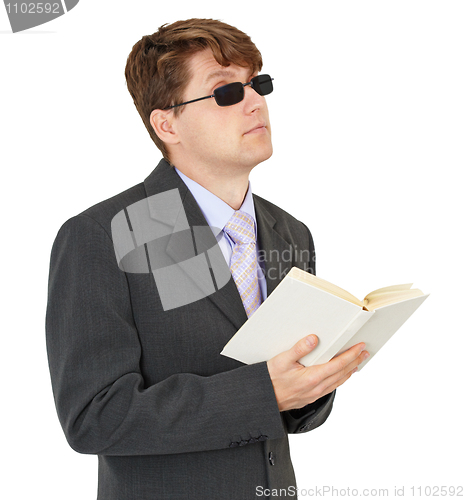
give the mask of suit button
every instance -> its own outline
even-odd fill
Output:
[[[269,456],[269,462],[272,466],[275,465],[275,456],[272,451],[271,453],[270,451]]]

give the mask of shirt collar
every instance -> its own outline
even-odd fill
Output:
[[[177,173],[186,185],[198,204],[206,220],[216,237],[221,233],[226,224],[232,216],[235,210],[222,200],[202,186],[185,175],[175,167]],[[255,235],[257,238],[257,227],[253,199],[251,185],[249,180],[248,190],[243,202],[239,210],[247,213],[253,218],[255,225]]]

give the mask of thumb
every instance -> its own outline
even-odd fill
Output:
[[[288,351],[286,352],[288,359],[288,361],[292,362],[296,362],[308,354],[317,346],[318,342],[318,337],[315,335],[309,335],[298,342]]]

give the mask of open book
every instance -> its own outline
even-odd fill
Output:
[[[393,286],[379,289],[370,293],[361,301],[343,289],[311,274],[294,267],[252,316],[227,343],[221,354],[248,364],[266,361],[278,354],[291,348],[301,339],[310,334],[316,334],[319,339],[317,347],[299,361],[306,366],[325,363],[335,356],[360,342],[364,342],[367,350],[370,354],[369,358],[359,365],[359,370],[366,364],[414,312],[428,296],[410,284]]]

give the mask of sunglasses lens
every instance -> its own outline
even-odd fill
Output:
[[[264,74],[265,75],[259,75],[255,77],[251,80],[254,90],[260,95],[264,96],[270,94],[273,90],[272,78],[268,75]]]
[[[216,102],[219,106],[228,106],[233,105],[243,100],[244,94],[244,90],[243,86],[240,82],[236,82],[218,88],[214,90],[214,95]]]

